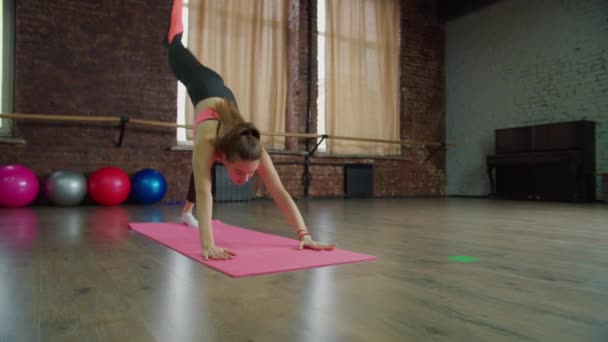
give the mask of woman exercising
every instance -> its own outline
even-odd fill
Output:
[[[193,123],[194,140],[193,147],[193,174],[190,181],[186,206],[183,211],[183,219],[187,224],[199,227],[203,256],[206,260],[213,259],[230,259],[237,254],[232,251],[215,244],[212,226],[212,216],[213,200],[211,190],[211,170],[214,162],[223,163],[231,180],[238,185],[244,184],[257,172],[276,203],[294,229],[299,240],[299,249],[308,248],[318,250],[326,250],[334,248],[335,244],[322,244],[313,240],[293,200],[282,184],[269,155],[261,145],[259,131],[254,124],[245,121],[240,113],[233,92],[225,85],[221,76],[209,68],[201,64],[181,42],[183,30],[182,19],[182,0],[173,0],[168,36],[166,41],[169,63],[176,77],[186,87],[191,101],[197,114]],[[198,222],[192,216],[191,211],[195,203]]]

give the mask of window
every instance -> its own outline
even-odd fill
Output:
[[[339,1],[317,0],[318,79],[319,93],[317,100],[317,133],[333,136],[386,140],[391,142],[384,143],[338,139],[331,139],[320,146],[319,150],[333,154],[382,155],[400,155],[400,145],[393,143],[400,140],[399,84],[399,0],[345,0]]]
[[[178,81],[177,83],[178,87],[177,98],[177,124],[184,125],[186,124],[186,106],[188,103],[188,95],[185,86]],[[182,18],[183,26],[184,31],[182,37],[182,42],[185,47],[188,47],[188,28],[189,24],[188,20],[189,14],[189,0],[183,0],[183,14]],[[187,139],[187,134],[185,128],[177,128],[177,142],[180,144],[192,144],[191,140]]]
[[[318,29],[317,44],[318,70],[318,86],[317,109],[317,134],[326,134],[325,125],[325,49],[326,27],[326,4],[325,0],[319,0],[317,3],[317,31]],[[321,152],[326,151],[326,142],[324,139],[317,149]]]
[[[0,76],[0,112],[5,113],[13,113],[13,107],[13,40],[13,0],[3,0],[0,16],[0,35],[2,38],[2,43],[0,46],[0,54],[2,62],[2,66]],[[0,136],[10,136],[13,132],[13,122],[9,119],[0,118]]]

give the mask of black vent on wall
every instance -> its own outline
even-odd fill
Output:
[[[373,197],[373,165],[369,164],[345,164],[344,168],[344,173],[345,197],[353,198],[354,197]]]
[[[251,200],[252,195],[252,183],[251,181],[239,186],[232,182],[228,176],[225,165],[219,164],[215,164],[213,168],[213,175],[212,190],[214,201],[221,202],[247,201]]]

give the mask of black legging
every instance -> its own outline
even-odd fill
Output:
[[[195,187],[194,176],[192,172],[190,176],[188,191],[187,194],[187,200],[192,203],[196,203],[196,194]]]
[[[200,63],[196,58],[181,42],[182,34],[180,33],[174,37],[171,43],[167,45],[169,63],[173,72],[177,78],[186,88],[193,106],[195,106],[202,100],[212,97],[220,97],[232,101],[236,107],[237,103],[233,93],[227,86],[226,87],[221,76],[216,72]],[[193,173],[191,174],[188,187],[187,200],[193,203],[196,203],[196,193]]]
[[[200,63],[196,58],[181,42],[182,34],[180,33],[174,37],[171,44],[167,45],[169,63],[173,72],[176,77],[186,88],[193,106],[195,106],[201,101],[211,97],[218,97],[227,99],[237,105],[233,92],[224,83],[224,81],[218,73]]]

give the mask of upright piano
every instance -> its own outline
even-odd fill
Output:
[[[487,171],[491,187],[490,197],[510,199],[526,199],[583,202],[595,201],[596,193],[595,160],[595,122],[586,120],[498,129],[495,130],[495,154],[486,156]]]

